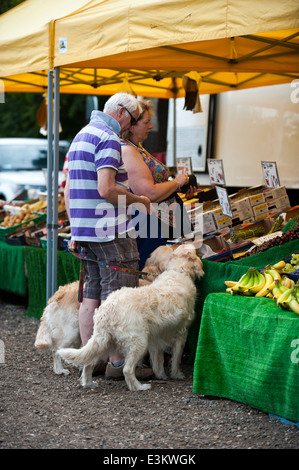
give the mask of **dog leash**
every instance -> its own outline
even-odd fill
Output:
[[[89,258],[84,254],[83,255],[81,246],[78,251],[70,249],[67,243],[65,243],[66,252],[71,253],[82,261],[93,261],[106,268],[115,270],[125,272],[132,274],[137,274],[140,276],[144,276],[153,275],[153,274],[142,271],[126,268],[118,266],[112,265],[96,260]],[[81,262],[80,267],[79,291],[78,296],[78,301],[82,303],[83,293],[83,287],[85,275],[85,267],[83,262]]]
[[[142,276],[151,274],[152,273],[147,273],[143,271],[134,270],[134,269],[125,268],[118,266],[107,264],[103,262],[89,258],[85,255],[83,255],[80,248],[79,252],[72,250],[71,250],[68,246],[67,251],[80,259],[84,261],[91,261],[95,262],[104,267],[107,268],[119,271],[121,271],[134,274],[138,274]]]

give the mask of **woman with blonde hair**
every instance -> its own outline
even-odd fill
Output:
[[[153,128],[151,121],[154,114],[151,100],[140,100],[139,103],[142,110],[136,122],[127,130],[121,134],[122,158],[128,173],[128,178],[129,186],[132,192],[137,195],[143,195],[149,198],[152,203],[156,203],[165,202],[165,204],[170,205],[178,201],[177,193],[188,181],[188,176],[181,174],[177,175],[175,179],[169,180],[170,173],[168,168],[162,163],[145,150],[141,143],[148,137],[149,133]],[[147,215],[146,233],[141,233],[137,239],[137,243],[140,256],[140,269],[142,269],[145,261],[148,257],[158,246],[167,244],[161,232],[161,225],[163,222],[159,216],[159,224],[154,221],[155,215]],[[158,228],[158,233],[153,233],[150,229],[151,225]],[[172,228],[174,221],[169,217],[170,230]],[[194,188],[188,192],[192,195]]]

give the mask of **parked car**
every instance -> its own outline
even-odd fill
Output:
[[[17,198],[26,191],[30,190],[31,196],[36,197],[39,191],[46,191],[46,172],[42,170],[47,169],[47,150],[48,144],[46,139],[30,138],[0,138],[0,199],[10,201]],[[58,180],[60,185],[62,179],[62,170],[65,158],[70,144],[68,141],[59,141],[59,170]]]

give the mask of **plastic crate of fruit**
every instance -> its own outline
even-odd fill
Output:
[[[6,236],[9,234],[14,232],[21,227],[26,227],[30,224],[36,224],[46,219],[47,215],[46,213],[30,212],[27,217],[17,219],[16,215],[8,216],[0,222],[0,241],[6,241]]]
[[[283,270],[283,274],[285,274],[286,275],[296,283],[299,279],[299,253],[295,252],[297,253],[292,253],[291,257],[289,257],[284,260],[286,264],[286,265]]]

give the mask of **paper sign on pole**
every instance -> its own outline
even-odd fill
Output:
[[[232,211],[228,194],[226,189],[222,187],[216,186],[216,189],[219,201],[221,208],[223,214],[231,218],[232,220],[233,216]]]
[[[211,185],[215,185],[219,184],[221,185],[225,185],[225,181],[224,174],[223,164],[222,160],[218,159],[209,159],[207,160],[208,164],[208,168],[210,180]]]
[[[176,159],[177,163],[177,170],[178,174],[182,174],[191,175],[192,173],[192,161],[191,157],[180,157]]]
[[[262,161],[261,163],[264,176],[265,183],[267,187],[271,188],[275,188],[280,186],[276,162],[272,162]]]

